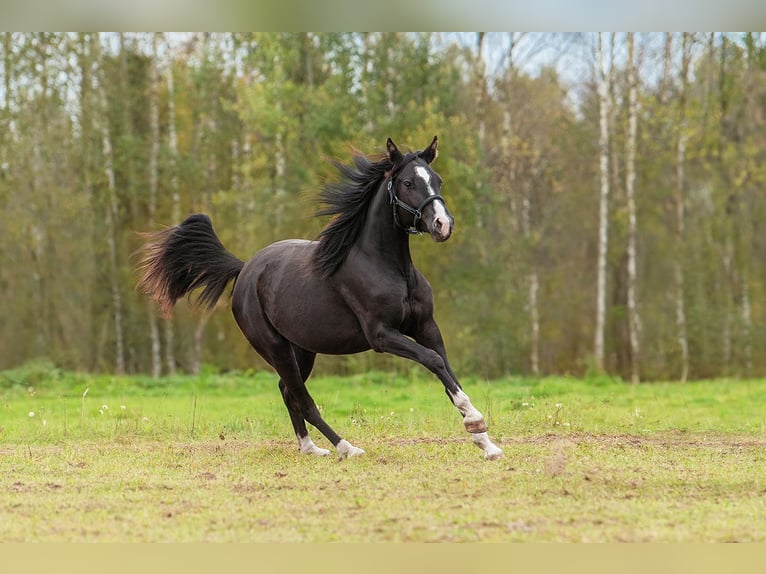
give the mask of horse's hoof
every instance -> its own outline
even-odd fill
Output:
[[[326,456],[330,454],[329,450],[321,448],[315,445],[311,438],[307,436],[299,439],[299,449],[302,454],[320,456]]]
[[[354,446],[344,439],[342,439],[336,447],[339,457],[339,461],[350,457],[359,456],[365,454],[365,451],[362,449]]]
[[[499,447],[494,447],[494,449],[488,449],[485,453],[485,460],[500,460],[503,456],[503,452]]]
[[[476,433],[471,436],[474,444],[485,452],[485,460],[496,460],[502,458],[504,452],[490,440],[488,435],[485,431],[481,433]]]

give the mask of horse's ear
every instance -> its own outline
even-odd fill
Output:
[[[401,161],[403,157],[401,153],[396,146],[390,136],[387,140],[387,148],[388,156],[391,162],[396,165]]]
[[[436,158],[438,156],[438,152],[437,148],[438,144],[438,137],[435,135],[430,145],[419,154],[421,158],[425,160],[429,164],[433,162]]]

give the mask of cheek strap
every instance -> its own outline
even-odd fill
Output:
[[[419,223],[422,218],[422,212],[425,207],[434,201],[439,200],[446,206],[443,196],[439,194],[430,195],[424,199],[419,206],[415,208],[404,202],[397,196],[394,187],[393,178],[390,178],[387,184],[387,189],[389,193],[390,203],[393,207],[393,215],[395,223],[399,228],[411,234],[418,234],[422,233],[418,228]],[[412,225],[408,226],[403,225],[400,220],[397,207],[413,215],[413,221]]]

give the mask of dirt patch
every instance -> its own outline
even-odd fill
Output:
[[[643,446],[664,447],[708,447],[743,448],[766,447],[766,438],[748,435],[733,435],[714,433],[686,433],[679,431],[652,433],[647,435],[579,433],[575,432],[563,434],[551,433],[530,436],[508,437],[494,441],[500,445],[557,445],[570,446],[586,444],[593,444],[612,447],[628,447],[639,448]],[[421,444],[458,444],[466,441],[464,435],[446,438],[428,438],[392,439],[386,443],[396,446],[403,446]]]

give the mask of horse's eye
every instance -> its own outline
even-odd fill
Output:
[[[408,180],[406,180],[402,183],[404,183],[405,187],[409,189],[410,188],[412,187],[412,182]]]

